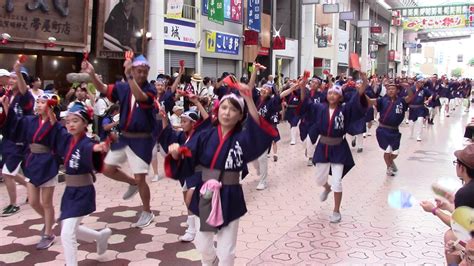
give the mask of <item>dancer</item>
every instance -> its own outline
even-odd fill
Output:
[[[365,93],[368,98],[371,99],[376,99],[380,97],[381,88],[381,84],[379,84],[378,80],[377,75],[373,75],[372,80],[371,78],[370,84],[366,89]],[[375,120],[375,108],[372,106],[370,106],[365,116],[366,128],[366,132],[362,134],[364,138],[367,136],[372,136],[371,129],[373,124]]]
[[[349,135],[353,136],[353,140],[351,142],[351,146],[356,148],[358,154],[359,153],[363,152],[363,144],[364,140],[363,135],[366,131],[366,117],[365,119],[366,113],[363,117],[358,120],[355,120],[348,124],[347,131]],[[360,86],[363,86],[363,81],[361,80],[356,81],[358,82],[350,81],[342,86],[343,96],[344,102],[348,102],[361,90]],[[364,94],[366,90],[366,87],[364,87]]]
[[[408,103],[412,101],[414,94],[413,90],[408,90],[408,95],[404,97],[398,95],[402,86],[394,83],[386,84],[387,92],[384,97],[377,99],[370,99],[370,104],[375,106],[380,114],[379,125],[376,131],[376,135],[379,146],[384,152],[384,160],[387,167],[386,172],[387,176],[395,176],[398,171],[398,169],[394,161],[397,157],[399,153],[401,134],[399,130],[399,126],[403,121],[408,107]]]
[[[17,204],[16,182],[26,187],[27,182],[25,180],[24,176],[19,174],[22,162],[26,153],[28,147],[23,143],[18,141],[19,135],[11,128],[6,128],[3,132],[3,145],[2,156],[4,164],[3,166],[2,173],[10,201],[9,205],[3,209],[1,216],[9,216],[16,213],[21,209]],[[10,73],[4,69],[0,69],[0,81],[2,86],[7,87],[6,94],[9,101],[9,112],[13,114],[14,113],[17,118],[25,115],[33,115],[34,111],[34,98],[28,90],[26,86],[18,87],[17,84],[17,77],[23,75],[21,71],[21,64],[17,61],[15,64],[14,69],[15,73]]]
[[[57,95],[43,94],[38,97],[36,104],[36,111],[37,115],[17,116],[15,112],[10,111],[4,127],[19,136],[16,141],[30,145],[28,151],[23,169],[26,177],[28,198],[30,206],[42,217],[44,225],[41,234],[41,241],[36,245],[37,249],[48,249],[54,242],[56,236],[52,233],[52,229],[54,222],[54,213],[53,198],[55,186],[58,182],[58,174],[59,166],[56,158],[50,147],[53,140],[50,132],[53,127],[50,117],[55,115],[51,108],[58,104],[59,98]],[[17,83],[20,90],[25,89],[27,85],[21,74],[19,74]],[[8,99],[1,99],[5,101],[4,108],[7,109]],[[18,61],[15,67],[18,67],[19,63]]]
[[[424,86],[426,81],[421,77],[417,77],[416,83],[414,88],[408,88],[413,92],[415,96],[409,104],[409,119],[411,122],[411,137],[412,139],[415,133],[417,142],[423,141],[422,140],[423,122],[425,118],[428,114],[427,109],[425,106],[425,102],[429,102],[432,98],[431,92]]]
[[[305,151],[305,155],[308,159],[307,166],[313,166],[312,158],[316,145],[312,143],[308,133],[311,126],[313,126],[315,119],[312,115],[314,115],[310,112],[308,112],[303,116],[301,117],[301,121],[299,125],[300,137],[301,141],[305,142],[306,146]],[[317,78],[313,78],[310,82],[309,87],[310,85],[310,90],[306,92],[308,96],[310,101],[316,103],[321,103],[326,102],[327,92],[321,84],[321,80]]]
[[[357,87],[358,91],[349,101],[342,105],[341,100],[343,99],[342,90],[336,86],[329,89],[327,96],[327,103],[312,103],[305,99],[305,91],[303,88],[301,97],[303,104],[302,113],[309,112],[313,112],[318,122],[314,126],[309,133],[313,142],[316,142],[316,138],[319,132],[319,139],[313,157],[313,162],[315,165],[317,185],[325,187],[320,196],[320,201],[325,201],[331,191],[334,191],[334,206],[333,213],[329,218],[331,223],[337,223],[341,221],[340,207],[342,200],[342,179],[354,165],[353,158],[348,144],[344,137],[347,132],[346,129],[352,123],[364,117],[367,105],[367,100],[364,93],[366,87],[368,83],[366,73],[360,73],[363,80],[362,84]],[[329,185],[328,179],[330,172],[332,176],[331,185]]]
[[[52,148],[64,159],[64,164],[66,171],[66,176],[65,180],[66,186],[61,202],[61,213],[59,219],[62,223],[61,228],[61,241],[63,246],[66,265],[77,265],[77,239],[89,242],[97,241],[97,254],[101,255],[106,252],[108,245],[108,240],[112,233],[111,229],[107,228],[97,231],[89,228],[81,224],[82,219],[96,210],[95,191],[93,183],[95,180],[94,170],[100,171],[102,164],[102,155],[107,152],[109,146],[105,143],[95,144],[91,139],[86,136],[86,128],[93,120],[91,109],[80,102],[76,102],[70,109],[66,118],[66,128],[55,122],[55,126],[50,133],[54,135],[54,143]],[[55,117],[51,116],[50,118],[53,122]]]
[[[285,120],[287,120],[290,126],[290,145],[296,145],[297,131],[298,130],[297,126],[300,119],[299,113],[298,109],[301,107],[300,104],[300,92],[298,91],[292,91],[290,94],[285,97],[281,97],[284,99],[286,108],[285,111]]]
[[[157,91],[156,103],[160,110],[163,109],[166,114],[172,116],[174,112],[175,108],[182,108],[182,106],[175,105],[175,94],[178,87],[180,83],[181,78],[184,73],[184,65],[181,65],[178,74],[175,78],[171,86],[168,85],[170,81],[160,74],[155,82],[155,87]],[[161,152],[162,150],[158,141],[157,140],[152,152],[152,159],[151,164],[154,175],[150,181],[155,182],[162,180],[164,176],[159,174],[158,169],[158,157],[159,153],[166,154]],[[156,130],[163,128],[162,123],[162,116],[157,112],[156,117],[157,123]],[[152,135],[154,136],[158,136],[157,132]]]
[[[261,88],[259,93],[255,87],[253,90],[253,99],[256,104],[259,115],[265,119],[270,124],[272,124],[277,134],[272,143],[275,143],[280,140],[278,129],[274,124],[275,115],[281,110],[282,99],[292,93],[304,84],[294,84],[291,88],[284,91],[279,95],[273,95],[274,88],[272,84],[266,83]],[[267,153],[263,153],[254,163],[260,178],[259,182],[256,188],[258,190],[263,190],[267,188],[268,166],[268,158]],[[254,87],[257,71],[261,70],[266,68],[258,63],[254,63],[254,69],[250,78],[249,87]],[[271,146],[267,148],[269,153]]]
[[[137,222],[132,225],[135,227],[146,227],[152,222],[155,217],[150,208],[150,190],[146,180],[152,156],[153,145],[157,142],[153,139],[152,134],[159,134],[160,128],[156,129],[156,121],[155,117],[156,109],[154,103],[156,96],[156,89],[152,84],[148,83],[147,78],[150,67],[148,62],[145,57],[141,56],[136,57],[132,62],[133,53],[127,51],[127,57],[124,63],[125,74],[127,78],[127,82],[118,82],[113,86],[108,87],[99,80],[92,65],[88,62],[84,60],[82,64],[82,69],[90,75],[96,88],[102,93],[106,93],[111,102],[120,104],[120,119],[119,128],[121,132],[118,141],[118,148],[114,148],[108,153],[105,159],[103,173],[108,177],[118,181],[124,182],[129,184],[129,188],[123,196],[124,200],[129,199],[139,191],[143,206],[143,210]],[[128,161],[134,177],[129,176],[119,168],[123,164]]]
[[[163,130],[158,139],[159,143],[167,154],[168,150],[168,147],[172,144],[176,143],[180,145],[184,145],[189,142],[192,142],[200,132],[212,126],[211,119],[210,117],[196,95],[192,94],[184,94],[188,97],[189,101],[197,107],[200,113],[201,119],[199,119],[199,114],[196,112],[191,110],[184,112],[181,116],[181,126],[182,130],[177,130],[172,127],[168,120],[167,116],[162,112]],[[188,210],[187,225],[188,227],[184,235],[180,236],[179,240],[183,242],[190,242],[194,240],[196,233],[196,225],[195,221],[196,217],[189,209],[192,197],[196,186],[199,182],[200,176],[200,172],[187,176],[175,176],[174,178],[178,179],[181,184],[183,191],[183,196],[184,202]]]
[[[217,119],[214,126],[198,135],[194,140],[181,147],[177,144],[172,144],[169,148],[166,167],[168,176],[191,176],[198,166],[202,169],[202,183],[198,184],[194,193],[190,208],[200,219],[196,219],[198,231],[195,240],[195,245],[201,256],[203,265],[213,265],[219,259],[219,265],[233,265],[234,262],[239,220],[247,211],[239,176],[245,177],[248,173],[246,164],[256,159],[267,150],[277,133],[271,125],[258,115],[257,109],[252,99],[251,88],[243,83],[238,84],[243,98],[231,93],[222,97],[218,109]],[[244,99],[247,104],[248,116],[243,127],[242,122],[244,118]],[[217,249],[214,244],[214,235],[217,235]],[[211,211],[211,196],[214,203]]]

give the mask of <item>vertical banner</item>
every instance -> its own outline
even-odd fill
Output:
[[[223,0],[208,0],[208,20],[219,24],[224,24],[224,4]]]
[[[277,59],[277,68],[278,80],[277,78],[278,84],[277,83],[278,87],[279,91],[282,87],[281,72],[282,74],[282,58],[278,58],[280,59]]]
[[[230,0],[230,19],[234,21],[239,21],[241,20],[242,10],[242,0]]]
[[[183,0],[168,0],[167,5],[167,10],[166,14],[167,18],[182,18],[183,2]]]
[[[261,14],[260,15],[261,9],[260,4],[260,0],[248,0],[248,4],[247,11],[248,11],[247,18],[247,26],[248,28],[257,32],[260,32],[261,28],[261,22],[260,18]]]
[[[212,53],[216,51],[216,32],[211,32],[207,31],[206,34],[206,51],[208,52],[212,52]]]

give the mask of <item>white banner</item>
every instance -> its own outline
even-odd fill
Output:
[[[336,40],[338,47],[337,46],[338,52],[338,62],[342,64],[348,64],[349,62],[349,32],[347,31],[342,30],[338,30],[338,40]]]
[[[182,16],[183,4],[183,0],[168,0],[167,5],[167,12],[166,14],[167,18],[181,18]]]
[[[196,28],[195,23],[184,21],[172,19],[165,19],[164,28],[164,38],[165,44],[170,45],[182,46],[195,48],[196,44]]]

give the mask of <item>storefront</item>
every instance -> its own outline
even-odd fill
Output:
[[[28,59],[25,66],[30,76],[40,76],[44,81],[43,87],[53,83],[58,90],[65,90],[69,85],[66,80],[66,73],[79,71],[84,49],[90,51],[90,31],[92,23],[92,1],[69,1],[68,6],[59,1],[47,0],[34,7],[19,1],[12,1],[13,8],[2,6],[0,17],[0,36],[2,40],[0,46],[0,67],[11,70],[20,53],[28,55]],[[45,13],[46,8],[50,10]]]
[[[298,76],[297,69],[298,64],[297,60],[298,56],[298,40],[291,39],[285,38],[285,44],[284,49],[273,49],[274,61],[272,59],[274,72],[276,73],[279,71],[285,77],[295,78]],[[279,62],[280,59],[280,64]]]
[[[186,74],[191,75],[197,71],[197,65],[198,49],[196,49],[196,40],[197,38],[196,23],[189,21],[174,19],[164,19],[164,33],[165,55],[164,61],[165,61],[165,74],[171,74],[179,70],[179,61],[184,59]]]
[[[200,70],[202,78],[206,76],[217,78],[221,76],[223,72],[233,73],[240,78],[242,71],[242,48],[243,44],[242,37],[242,25],[243,17],[242,2],[238,1],[224,1],[224,14],[220,17],[215,15],[208,17],[208,1],[202,1],[201,24],[201,30],[200,61],[201,65]]]

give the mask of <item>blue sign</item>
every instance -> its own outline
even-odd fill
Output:
[[[237,55],[239,54],[240,40],[240,36],[235,35],[225,34],[217,32],[216,35],[216,52],[219,53],[223,53],[228,54]]]
[[[261,28],[261,11],[260,0],[248,0],[248,6],[247,11],[248,9],[247,24],[248,28],[255,31],[260,32]]]

